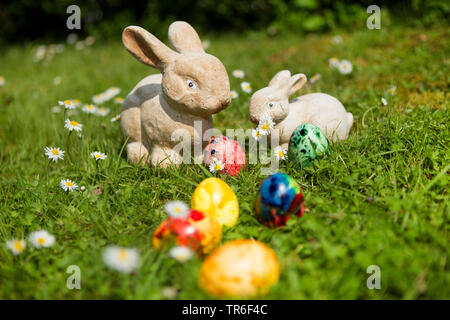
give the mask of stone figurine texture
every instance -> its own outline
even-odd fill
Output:
[[[293,132],[300,124],[307,123],[313,124],[320,128],[327,136],[329,140],[334,141],[347,139],[350,130],[353,123],[353,115],[346,111],[342,103],[335,98],[327,94],[321,93],[312,93],[301,96],[289,101],[289,97],[304,86],[307,80],[305,74],[296,74],[292,76],[289,70],[284,70],[279,72],[273,77],[268,86],[257,91],[252,95],[250,105],[250,120],[255,123],[268,116],[275,122],[275,130],[279,129],[280,143],[285,149]]]
[[[204,51],[199,37],[195,30],[186,22],[176,21],[170,25],[168,33],[169,40],[175,50],[171,49],[146,30],[137,26],[129,26],[123,31],[122,40],[126,49],[141,62],[162,72],[148,76],[139,82],[123,102],[121,113],[121,126],[128,143],[126,148],[128,159],[133,164],[150,162],[153,166],[160,165],[164,167],[170,164],[180,164],[183,158],[181,153],[173,148],[180,143],[180,139],[175,139],[171,136],[175,131],[180,132],[184,139],[190,139],[191,151],[195,140],[202,144],[202,151],[207,142],[203,141],[205,131],[213,127],[212,115],[226,108],[230,103],[230,86],[227,72],[220,60]],[[201,123],[201,130],[194,129],[194,121]],[[195,159],[201,163],[203,154],[195,155]]]

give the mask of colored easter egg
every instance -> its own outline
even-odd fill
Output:
[[[219,297],[237,297],[246,298],[254,296],[261,296],[267,293],[271,287],[278,282],[280,274],[280,268],[278,260],[274,251],[265,244],[256,240],[244,239],[231,241],[220,247],[205,259],[201,267],[199,279],[199,285],[209,294]]]
[[[286,174],[278,172],[266,178],[262,183],[255,201],[255,210],[259,219],[264,225],[277,227],[284,226],[289,218],[293,215],[300,217],[303,215],[305,209],[303,193],[299,185],[293,178]]]
[[[219,160],[222,168],[220,172],[225,174],[229,174],[233,176],[237,176],[241,169],[245,169],[246,163],[246,158],[245,151],[238,142],[225,136],[214,136],[209,140],[208,144],[204,150],[204,161],[208,166],[212,166],[212,172],[214,168],[215,161]]]
[[[329,144],[326,136],[320,128],[312,124],[306,123],[296,128],[290,138],[288,150],[288,159],[294,162],[294,164],[300,167],[305,167],[311,165],[314,159],[327,152]]]
[[[237,198],[232,189],[223,181],[217,178],[207,178],[198,185],[193,194],[191,202],[191,207],[204,213],[209,215],[217,220],[222,225],[229,227],[234,226],[237,222],[239,215],[239,207]]]
[[[176,245],[189,247],[201,254],[206,254],[210,252],[220,243],[221,237],[221,226],[217,220],[199,211],[190,209],[188,216],[183,218],[169,217],[160,224],[156,230],[153,237],[153,246],[158,249],[164,241],[174,241]]]

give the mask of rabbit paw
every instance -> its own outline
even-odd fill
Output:
[[[181,155],[175,151],[169,148],[165,148],[158,146],[152,146],[152,148],[150,158],[152,166],[156,166],[158,165],[163,168],[167,167],[170,165],[175,165],[177,166],[181,164],[183,159]]]
[[[132,142],[127,145],[127,156],[129,161],[133,164],[146,164],[148,161],[148,150],[142,143],[138,142]]]

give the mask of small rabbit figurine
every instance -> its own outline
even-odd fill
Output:
[[[215,57],[204,52],[199,36],[187,22],[177,21],[170,25],[168,34],[169,40],[176,51],[172,50],[150,33],[138,26],[129,26],[123,31],[122,40],[126,49],[141,62],[157,69],[162,73],[148,76],[139,82],[123,102],[121,113],[121,126],[128,143],[126,148],[128,160],[133,164],[150,162],[153,166],[160,165],[165,168],[168,164],[180,164],[182,160],[182,153],[174,150],[179,141],[173,141],[172,134],[176,129],[181,129],[190,134],[191,146],[197,141],[201,142],[204,147],[208,141],[203,141],[203,135],[206,130],[212,129],[213,123],[212,115],[226,108],[230,103],[230,86],[227,72],[223,64]],[[201,132],[194,130],[194,121],[201,121]],[[202,157],[201,153],[196,161],[201,161]]]
[[[259,123],[259,121],[265,117],[270,117],[276,124],[274,128],[279,130],[280,139],[280,143],[283,147],[287,148],[291,136],[294,130],[300,125],[304,123],[310,123],[319,127],[327,136],[332,141],[343,140],[347,139],[351,127],[353,123],[353,115],[347,112],[341,102],[329,95],[322,93],[312,93],[301,96],[289,101],[289,96],[293,94],[301,88],[306,83],[307,79],[304,74],[296,74],[292,76],[289,70],[284,70],[277,73],[270,82],[268,86],[255,92],[251,97],[250,108],[250,120],[255,123]]]

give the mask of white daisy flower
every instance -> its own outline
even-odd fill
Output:
[[[352,72],[353,68],[353,66],[351,62],[347,60],[342,60],[339,62],[338,69],[341,74],[349,74]]]
[[[164,287],[161,292],[162,295],[167,299],[175,299],[177,295],[178,291],[175,287]]]
[[[78,39],[78,35],[75,33],[71,33],[66,37],[66,41],[67,43],[72,45],[75,44]]]
[[[287,150],[284,149],[280,146],[279,146],[275,148],[274,153],[278,160],[285,160],[287,157]]]
[[[105,116],[109,114],[110,110],[109,108],[99,107],[98,109],[97,107],[96,114],[100,116]]]
[[[73,104],[77,107],[81,105],[81,101],[78,99],[72,99]]]
[[[185,218],[188,216],[189,212],[189,207],[185,202],[178,200],[171,200],[173,201],[168,201],[164,206],[164,211],[170,216],[174,218]]]
[[[330,67],[333,68],[338,68],[339,66],[339,59],[335,57],[333,57],[328,60],[329,64]]]
[[[390,96],[391,95],[395,95],[397,87],[394,85],[389,89]]]
[[[252,91],[251,84],[249,82],[245,82],[245,81],[241,83],[241,88],[244,92],[249,93],[253,92]]]
[[[320,74],[317,74],[313,75],[310,79],[310,83],[312,83],[312,84],[319,80],[321,77],[321,75]]]
[[[96,104],[103,104],[101,103],[105,102],[105,97],[103,93],[99,93],[101,94],[97,94],[93,96],[92,101]]]
[[[49,159],[55,162],[57,162],[59,159],[62,160],[64,159],[64,153],[66,152],[61,150],[57,147],[45,147],[45,154],[48,158]]]
[[[47,50],[46,46],[45,45],[41,45],[37,47],[34,58],[34,61],[37,62],[45,58],[45,57]]]
[[[75,44],[75,49],[79,51],[84,49],[85,48],[84,43],[83,41],[77,41]]]
[[[74,120],[66,119],[65,122],[65,128],[66,128],[70,131],[76,130],[74,131],[81,131],[83,125]]]
[[[0,87],[4,86],[6,82],[5,78],[2,76],[0,76]]]
[[[114,100],[114,102],[118,104],[122,104],[124,100],[122,97],[116,97]]]
[[[106,95],[106,100],[108,100],[116,96],[120,93],[121,89],[117,87],[110,87],[112,88],[108,88],[104,93],[105,97]]]
[[[260,120],[258,128],[261,132],[262,135],[268,135],[272,129],[273,129],[275,124],[269,116],[265,116]]]
[[[119,94],[121,90],[120,88],[116,87],[110,87],[112,88],[108,88],[105,92],[95,95],[93,98],[94,103],[99,104],[101,104],[113,98]]]
[[[9,248],[14,255],[18,255],[23,252],[26,247],[26,241],[21,239],[20,240],[16,239],[13,239],[6,242],[7,247]]]
[[[332,41],[334,44],[338,44],[342,42],[342,37],[338,35],[332,37]]]
[[[186,246],[174,246],[169,252],[170,257],[174,258],[175,259],[180,262],[185,262],[192,258],[193,254],[194,253],[192,249]]]
[[[262,134],[260,129],[258,127],[257,129],[253,129],[252,132],[252,137],[256,140],[258,141],[262,138],[260,137],[264,134]]]
[[[90,46],[94,44],[95,42],[95,37],[93,36],[89,36],[87,37],[86,37],[84,41],[85,45]]]
[[[387,105],[387,102],[385,98],[383,97],[382,96],[381,101],[384,107],[385,106]]]
[[[76,106],[73,102],[72,100],[63,100],[65,101],[60,101],[57,103],[61,106],[64,106],[66,110],[67,109],[75,109],[76,107]]]
[[[135,270],[138,264],[139,260],[139,255],[137,249],[133,248],[125,248],[114,246],[110,246],[105,249],[103,256],[103,260],[106,265],[110,268],[117,271],[124,273],[129,273]]]
[[[53,56],[56,52],[56,45],[54,44],[49,44],[48,49],[48,55],[49,55]]]
[[[232,74],[235,78],[239,78],[241,79],[245,77],[245,72],[243,70],[237,69],[238,70],[234,70],[232,73]]]
[[[117,115],[111,119],[111,122],[115,122],[119,120],[120,118],[120,114]]]
[[[239,95],[238,94],[235,90],[231,90],[230,92],[230,96],[233,100],[234,99],[238,98]]]
[[[61,77],[58,76],[53,79],[53,83],[56,87],[57,86],[61,83],[62,80]]]
[[[55,244],[55,237],[45,230],[40,230],[34,232],[29,235],[29,240],[34,247],[39,248],[43,247],[47,248]]]
[[[96,160],[96,161],[101,160],[103,160],[107,158],[106,154],[96,151],[91,153],[90,152],[90,157]]]
[[[75,109],[70,109],[72,110],[68,110],[67,113],[68,116],[73,116],[78,114],[78,111]]]
[[[68,179],[62,179],[60,182],[60,187],[65,191],[73,192],[71,191],[78,189],[78,186],[72,181]]]
[[[273,26],[269,26],[267,29],[267,31],[268,35],[273,36],[274,36],[278,33],[278,29],[275,26],[271,25]]]
[[[219,172],[223,170],[224,168],[223,162],[216,158],[212,158],[212,159],[209,165],[209,171],[212,173]]]
[[[208,40],[203,40],[201,43],[204,51],[206,51],[210,46],[210,41]]]
[[[64,44],[57,44],[55,47],[56,54],[57,53],[62,53],[64,50]]]
[[[91,104],[87,104],[83,106],[82,111],[89,114],[96,113],[98,109],[95,105]]]

